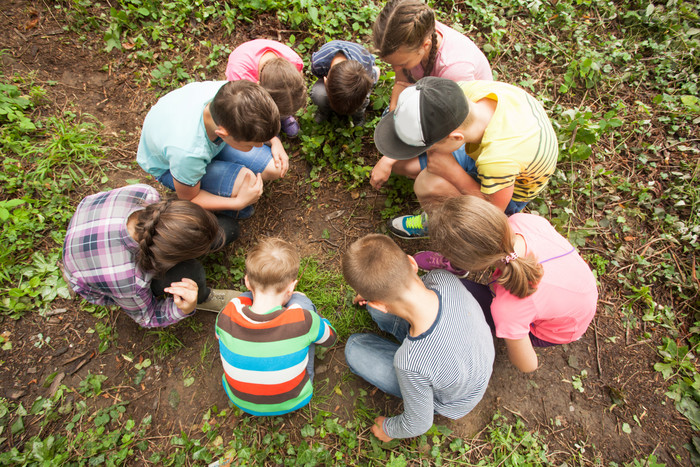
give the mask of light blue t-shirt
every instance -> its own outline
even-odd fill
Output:
[[[144,121],[137,154],[137,162],[147,172],[155,177],[159,177],[169,170],[175,180],[186,185],[193,186],[197,184],[206,172],[206,167],[223,148],[225,144],[220,138],[215,143],[208,139],[203,120],[203,110],[227,81],[209,81],[192,83],[169,93],[163,97],[151,108]]]

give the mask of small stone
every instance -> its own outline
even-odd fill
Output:
[[[574,355],[570,355],[568,359],[568,364],[571,368],[578,369],[576,370],[580,369],[580,364],[579,366],[578,358]]]
[[[26,372],[29,374],[36,374],[37,372],[37,368],[35,367],[29,367],[31,368],[27,368]]]
[[[576,411],[575,410],[574,406],[572,405],[569,406],[569,411],[572,412]]]
[[[168,399],[169,405],[176,410],[180,402],[180,397],[178,392],[174,389],[169,393]]]
[[[24,390],[16,390],[9,394],[10,399],[15,400],[19,399],[20,398],[26,394],[26,391]]]
[[[328,369],[328,366],[326,365],[320,365],[316,368],[315,373],[320,374],[324,372]]]

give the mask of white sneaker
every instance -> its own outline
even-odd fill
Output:
[[[204,302],[197,304],[196,309],[203,311],[207,311],[215,313],[221,312],[228,302],[229,303],[232,299],[241,295],[241,292],[227,289],[210,289],[210,293],[208,297]]]

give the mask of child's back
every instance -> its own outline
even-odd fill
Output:
[[[428,331],[417,337],[406,336],[394,359],[405,407],[411,409],[398,416],[386,419],[385,430],[393,438],[414,436],[426,432],[432,424],[433,411],[452,419],[459,419],[471,411],[483,397],[491,375],[495,353],[491,333],[478,304],[456,276],[440,269],[425,275],[422,279],[426,287],[438,293],[440,297],[440,311],[434,324]],[[432,402],[424,396],[426,392],[432,392]]]
[[[312,387],[315,344],[329,347],[335,343],[337,336],[329,322],[318,314],[312,302],[302,293],[294,292],[300,261],[296,247],[279,238],[266,238],[251,249],[246,259],[245,282],[250,291],[232,300],[217,317],[216,330],[224,370],[223,385],[231,401],[244,411],[253,415],[280,415],[296,410],[309,402],[313,392]]]
[[[301,304],[292,304],[286,308],[280,307],[265,315],[254,313],[250,308],[253,300],[247,296],[242,296],[231,301],[218,317],[216,327],[224,370],[223,385],[231,401],[245,412],[255,415],[279,415],[293,411],[309,403],[313,393],[312,376],[306,368],[315,356],[309,350],[312,343],[330,347],[336,340],[336,334],[328,322],[313,311],[302,308]]]

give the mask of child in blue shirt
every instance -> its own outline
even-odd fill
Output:
[[[313,53],[311,61],[311,72],[319,78],[312,88],[311,99],[318,108],[315,118],[317,123],[327,120],[332,112],[341,115],[352,115],[354,125],[361,125],[364,121],[364,112],[369,103],[369,95],[378,78],[378,70],[375,66],[375,57],[359,44],[346,41],[334,40],[323,45],[317,52]]]
[[[191,201],[208,210],[218,212],[237,219],[248,218],[252,213],[252,206],[262,194],[263,182],[284,176],[288,168],[288,158],[285,152],[266,145],[280,130],[279,112],[269,93],[256,83],[245,81],[210,81],[191,83],[164,96],[152,107],[145,119],[137,153],[137,161],[141,167],[164,185],[177,193],[178,198]]]

